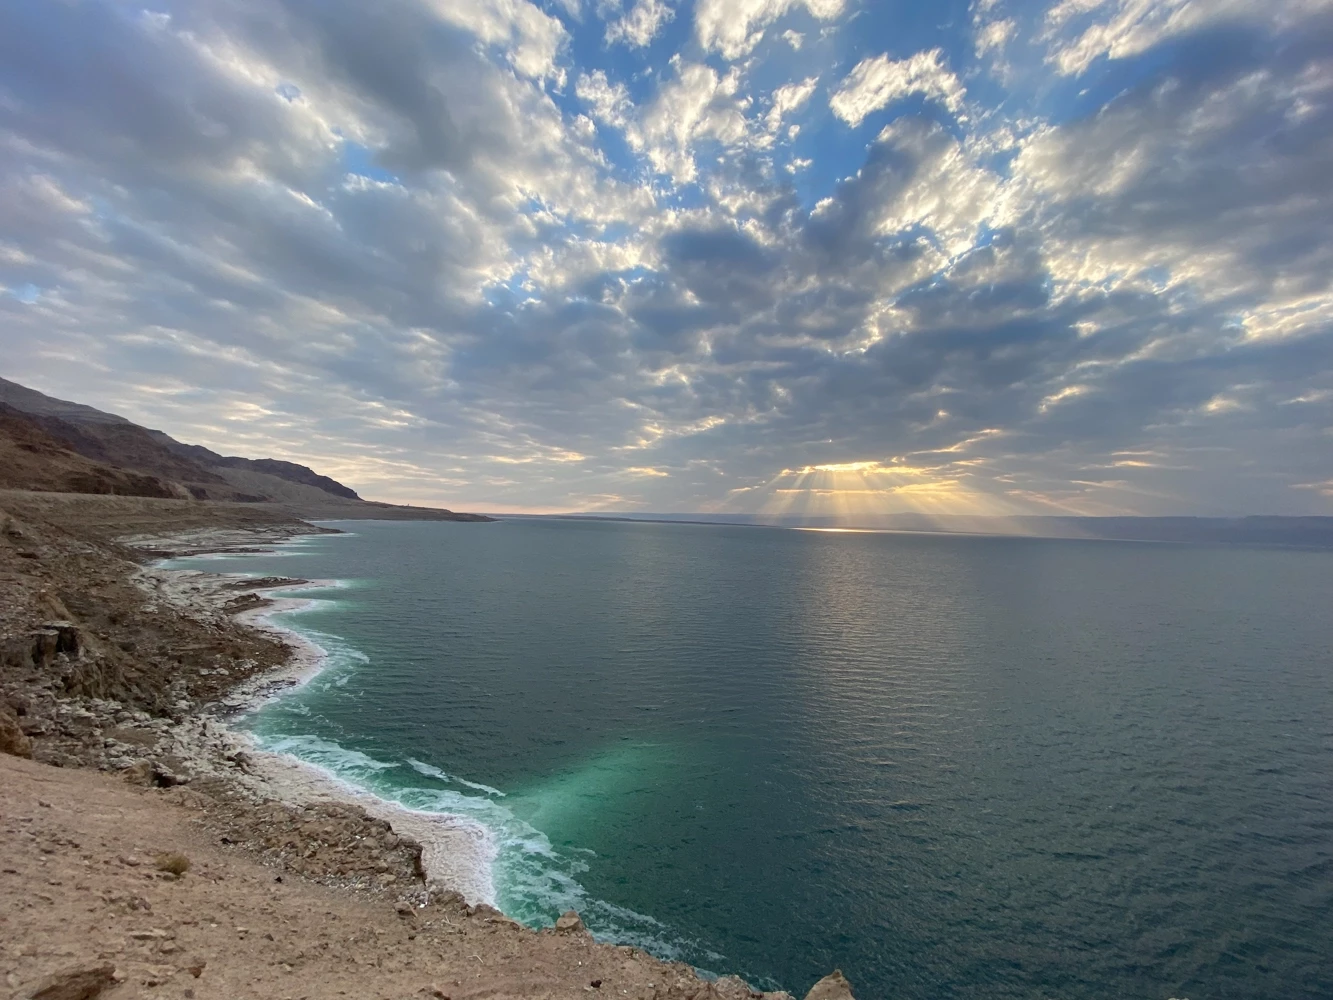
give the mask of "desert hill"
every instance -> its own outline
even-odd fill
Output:
[[[10,406],[0,403],[0,488],[78,493],[109,494],[162,498],[185,498],[191,496],[188,491],[150,475],[123,470],[89,458],[73,450],[26,415]]]
[[[409,507],[365,501],[352,489],[301,464],[275,459],[226,456],[201,446],[179,442],[163,432],[139,426],[125,418],[85,405],[55,398],[0,377],[0,488],[278,505],[285,513],[312,518],[490,520],[478,515],[458,514],[444,509]]]

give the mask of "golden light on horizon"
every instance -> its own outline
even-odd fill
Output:
[[[782,470],[765,483],[734,488],[719,509],[757,514],[762,521],[813,530],[839,531],[937,528],[941,530],[1025,535],[1033,526],[1020,519],[1032,515],[1092,516],[1122,514],[1124,509],[1102,496],[1118,484],[1075,481],[1078,488],[1071,491],[1065,483],[1050,492],[1037,475],[1027,483],[1019,470],[1009,468],[1011,458],[983,445],[1007,436],[1001,429],[983,427],[950,445],[883,458],[820,462]]]
[[[821,472],[856,472],[873,471],[883,468],[879,462],[869,461],[835,464],[828,464],[808,466],[801,470],[802,473]],[[784,473],[790,471],[784,469]]]
[[[765,497],[758,511],[764,518],[829,521],[835,526],[819,525],[822,530],[874,529],[893,515],[914,514],[929,519],[954,516],[1003,516],[1022,512],[1022,507],[999,493],[988,493],[973,485],[974,469],[985,464],[984,459],[935,465],[915,465],[903,460],[859,460],[785,469],[757,491]]]

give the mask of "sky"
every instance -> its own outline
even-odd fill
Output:
[[[300,460],[374,498],[487,511],[642,511],[867,517],[874,514],[1333,514],[1333,0],[373,0],[9,0],[0,6],[0,375],[228,453]]]

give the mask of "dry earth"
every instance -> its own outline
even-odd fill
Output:
[[[740,1000],[753,994],[738,980],[702,983],[688,967],[664,964],[634,949],[598,944],[572,920],[570,930],[530,931],[487,907],[467,907],[458,896],[445,896],[423,907],[333,889],[220,846],[195,791],[136,788],[89,771],[60,769],[0,755],[0,832],[5,846],[0,878],[0,975],[17,997],[33,992],[23,987],[65,969],[110,966],[103,996],[114,999],[145,996],[232,1000],[240,998],[561,998],[613,997]],[[168,853],[188,857],[190,870],[178,877],[158,870],[157,858]]]

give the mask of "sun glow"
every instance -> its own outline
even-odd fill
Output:
[[[817,522],[807,527],[826,531],[873,530],[892,527],[905,517],[914,519],[915,526],[933,523],[936,518],[963,516],[998,516],[1022,513],[1026,509],[999,492],[988,492],[981,487],[983,460],[917,466],[901,458],[887,461],[869,460],[819,464],[785,469],[764,485],[748,493],[761,493],[760,516],[778,522]]]
[[[807,474],[815,472],[830,472],[834,473],[847,472],[867,472],[882,471],[881,463],[870,461],[809,466],[799,471],[803,474]]]

